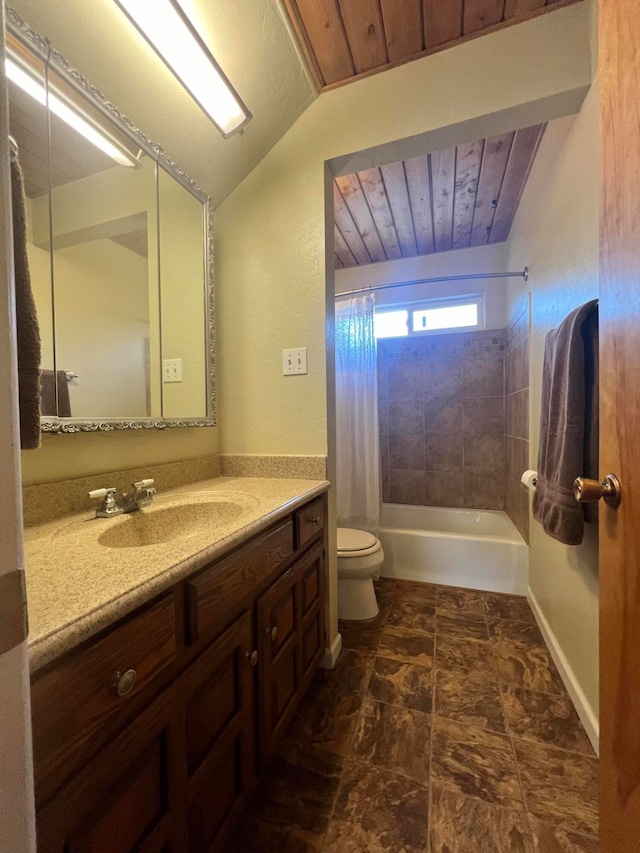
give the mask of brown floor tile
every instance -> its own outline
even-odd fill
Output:
[[[474,680],[466,676],[456,676],[444,670],[438,670],[435,676],[434,699],[434,714],[464,723],[471,724],[497,732],[505,733],[507,730],[503,712],[499,687],[497,681],[481,680]]]
[[[384,595],[388,595],[395,596],[396,588],[396,583],[395,579],[381,577],[373,582],[377,596]]]
[[[508,641],[493,641],[492,646],[498,669],[500,680],[504,683],[510,684],[541,692],[555,693],[564,695],[566,691],[563,683],[547,648],[543,646],[521,646]]]
[[[428,785],[431,724],[431,717],[426,713],[366,699],[364,704],[350,755],[360,760],[412,778],[422,784]]]
[[[600,853],[600,845],[597,838],[580,834],[548,824],[530,817],[529,822],[532,830],[535,853]]]
[[[430,602],[425,604],[411,601],[395,601],[391,607],[387,621],[387,625],[413,633],[428,633],[433,634],[435,630],[435,604]]]
[[[333,670],[319,669],[316,678],[316,682],[346,693],[364,694],[368,683],[375,658],[372,653],[357,652],[347,649],[341,653]]]
[[[465,675],[470,674],[477,678],[486,678],[496,681],[496,670],[490,643],[464,639],[458,637],[438,636],[436,644],[436,668],[452,674]]]
[[[279,747],[278,754],[270,763],[256,793],[249,815],[253,819],[287,832],[311,843],[317,841],[326,830],[333,806],[343,767],[343,760],[319,750],[305,749],[286,740]]]
[[[483,594],[475,591],[460,589],[452,587],[442,587],[438,587],[437,605],[439,609],[450,611],[458,611],[480,615],[484,615],[484,603]]]
[[[358,720],[362,699],[358,694],[344,693],[325,686],[317,686],[311,689],[301,704],[284,737],[304,746],[320,748],[334,755],[346,755],[351,744]]]
[[[484,730],[480,728],[434,717],[433,722],[431,768],[432,779],[437,779],[450,790],[520,811],[524,809],[510,740],[507,736]]]
[[[341,620],[338,625],[338,629],[342,637],[342,648],[362,652],[376,652],[384,626],[384,621],[380,621],[374,620],[358,622],[354,621],[345,621]]]
[[[426,604],[430,603],[435,606],[437,593],[437,587],[431,584],[402,580],[395,580],[395,599],[405,601],[413,601]]]
[[[289,829],[273,827],[256,820],[243,818],[232,840],[225,849],[225,853],[281,853],[285,851],[289,853],[320,853],[322,846],[323,833],[316,838],[311,835],[307,837],[297,835]]]
[[[524,621],[535,622],[535,618],[526,597],[493,594],[488,592],[485,596],[485,608],[487,616],[508,619]]]
[[[424,853],[427,845],[428,792],[411,780],[368,765],[353,762],[346,765],[337,799],[334,814],[328,830],[323,849],[327,853],[406,853]]]
[[[436,631],[439,635],[456,636],[468,639],[476,639],[488,641],[489,637],[488,627],[484,616],[463,612],[451,612],[438,608],[436,623]]]
[[[594,756],[593,749],[570,699],[565,695],[555,695],[532,691],[512,686],[503,686],[503,700],[505,712],[511,732],[521,738],[587,755]]]
[[[598,759],[568,753],[564,751],[522,740],[514,739],[520,777],[527,808],[533,815],[556,825],[563,831],[597,836],[598,828]]]
[[[388,626],[383,632],[378,649],[378,655],[384,657],[430,668],[433,667],[434,649],[434,637],[426,634],[419,634],[411,635],[400,629]]]
[[[389,704],[394,704],[420,711],[431,712],[432,708],[432,670],[423,667],[384,658],[377,657],[369,685],[368,693],[371,698]]]
[[[432,786],[430,816],[430,853],[535,853],[526,816],[522,813],[463,796],[456,792],[447,790],[438,784]]]
[[[487,619],[491,639],[497,641],[503,640],[519,645],[527,647],[536,645],[546,647],[543,637],[536,623],[517,620],[506,620],[493,617]]]

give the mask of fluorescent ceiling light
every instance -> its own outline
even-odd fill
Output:
[[[49,106],[51,111],[77,132],[109,156],[120,165],[129,166],[134,166],[138,163],[133,156],[126,153],[114,143],[76,109],[72,107],[56,95],[50,92],[48,98],[43,82],[30,74],[8,56],[5,63],[7,77],[26,93],[43,106]]]
[[[206,46],[177,3],[171,0],[114,0],[129,18],[220,131],[225,139],[239,130],[253,117],[235,91]]]

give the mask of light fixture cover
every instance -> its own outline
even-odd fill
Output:
[[[136,159],[128,152],[116,144],[93,122],[83,115],[79,109],[69,104],[50,89],[47,94],[43,80],[37,79],[25,70],[19,63],[8,55],[5,60],[5,66],[7,77],[26,93],[43,106],[48,106],[50,110],[78,133],[109,156],[120,165],[131,167],[138,165]]]
[[[175,0],[114,0],[136,27],[220,131],[225,138],[242,129],[252,116],[226,77],[200,36]]]

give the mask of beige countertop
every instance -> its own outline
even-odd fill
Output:
[[[55,521],[26,528],[24,536],[25,564],[29,621],[29,656],[32,671],[38,669],[258,532],[328,488],[330,484],[325,480],[235,477],[217,477],[210,480],[192,483],[157,494],[151,506],[138,512],[109,519],[96,519],[90,505],[85,512]],[[148,545],[138,545],[141,512],[145,514],[142,525],[154,524],[160,542]],[[111,547],[121,533],[134,544],[127,547]],[[187,504],[173,519],[167,508]],[[180,535],[172,538],[171,524],[179,525]]]

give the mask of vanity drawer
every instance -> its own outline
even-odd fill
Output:
[[[255,594],[255,588],[277,570],[293,553],[293,528],[291,518],[263,535],[228,558],[213,565],[186,583],[187,617],[187,635],[190,643],[220,631],[224,626],[224,618],[234,610],[248,595]]]
[[[294,518],[296,537],[296,548],[297,550],[317,535],[318,532],[324,528],[325,522],[325,506],[324,497],[321,496],[299,510],[294,514]]]
[[[153,682],[176,661],[176,603],[172,594],[122,623],[96,640],[64,659],[32,684],[31,692],[34,754],[36,779],[41,798],[50,792],[84,760],[97,750],[109,737],[141,704],[136,699],[143,694],[151,695]]]

